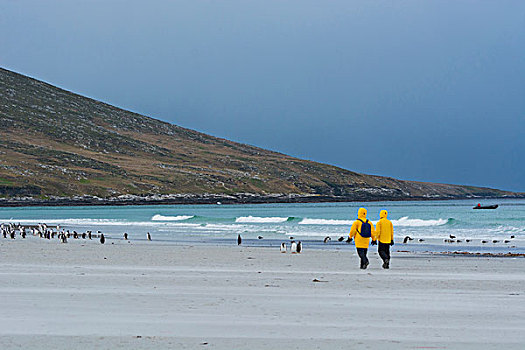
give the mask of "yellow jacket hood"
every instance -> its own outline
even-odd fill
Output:
[[[380,213],[380,219],[385,218],[387,218],[388,214],[389,213],[385,210],[381,210]]]
[[[360,208],[358,211],[358,219],[360,219],[364,221],[366,218],[367,214],[367,210],[364,208]]]

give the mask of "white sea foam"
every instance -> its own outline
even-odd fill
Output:
[[[290,218],[286,217],[260,217],[249,216],[245,217],[240,217],[236,218],[235,222],[238,223],[281,223],[285,222]]]
[[[151,219],[153,221],[182,221],[194,218],[194,216],[183,215],[175,216],[164,216],[159,214],[155,214]]]
[[[439,226],[444,225],[449,221],[445,219],[430,220],[416,219],[411,219],[408,217],[403,217],[397,220],[391,220],[394,226],[407,227],[414,227],[435,226]],[[298,225],[332,225],[349,226],[353,224],[353,220],[322,219],[321,219],[304,218]],[[378,221],[372,221],[375,226]]]
[[[429,220],[417,219],[411,219],[408,217],[401,217],[400,219],[396,220],[391,220],[394,226],[412,227],[435,226],[441,226],[447,224],[448,220],[446,219]]]
[[[6,223],[8,222],[26,224],[35,224],[44,223],[48,225],[75,226],[151,226],[182,226],[186,227],[201,226],[198,224],[185,223],[175,222],[153,222],[147,221],[143,222],[135,221],[127,221],[112,219],[103,219],[81,218],[63,218],[53,219],[47,218],[49,219],[0,219],[0,223]]]
[[[300,223],[299,221],[299,225],[342,225],[347,226],[352,224],[354,222],[351,220],[346,220],[326,219],[316,219],[304,218]]]

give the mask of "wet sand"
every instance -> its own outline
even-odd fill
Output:
[[[95,241],[72,240],[66,244],[29,237],[25,240],[0,240],[0,306],[0,348],[65,349],[149,349],[153,348],[272,349],[283,347],[294,349],[400,349],[413,348],[466,349],[491,348],[522,349],[525,342],[525,259],[465,256],[446,256],[417,253],[394,253],[390,270],[382,270],[379,256],[372,250],[369,255],[371,263],[367,270],[360,270],[356,253],[351,251],[305,249],[301,255],[281,254],[277,248],[171,245],[152,242],[129,243],[119,240],[102,245]]]

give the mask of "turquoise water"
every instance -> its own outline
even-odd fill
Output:
[[[66,229],[80,231],[91,230],[104,232],[109,238],[120,239],[126,231],[132,239],[142,240],[149,230],[156,241],[191,242],[234,242],[238,234],[253,244],[273,243],[288,239],[292,236],[297,239],[314,243],[329,235],[334,243],[338,237],[347,235],[351,224],[356,217],[357,209],[362,206],[368,209],[368,217],[373,221],[378,220],[379,210],[384,209],[389,210],[389,218],[394,224],[397,241],[408,235],[417,239],[424,239],[427,245],[441,242],[450,235],[476,240],[489,239],[505,240],[515,235],[514,246],[525,239],[525,200],[494,200],[483,202],[484,205],[500,204],[497,210],[473,210],[476,200],[438,201],[344,203],[230,205],[179,205],[72,207],[28,207],[0,209],[0,222],[59,224]],[[265,238],[258,240],[258,235]]]

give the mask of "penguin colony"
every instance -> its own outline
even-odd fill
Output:
[[[19,236],[24,240],[28,234],[43,239],[52,240],[56,239],[61,243],[67,243],[70,238],[77,240],[81,239],[84,240],[91,240],[94,238],[99,238],[99,242],[103,245],[106,241],[106,238],[100,230],[95,235],[92,231],[88,231],[80,233],[74,230],[70,231],[63,228],[61,229],[59,225],[53,226],[48,226],[47,224],[43,223],[35,225],[26,225],[11,223],[2,223],[0,226],[0,233],[5,239],[9,238],[14,240]],[[152,240],[150,233],[148,231],[146,239],[150,241]],[[124,240],[129,240],[129,236],[128,233],[124,233]]]

